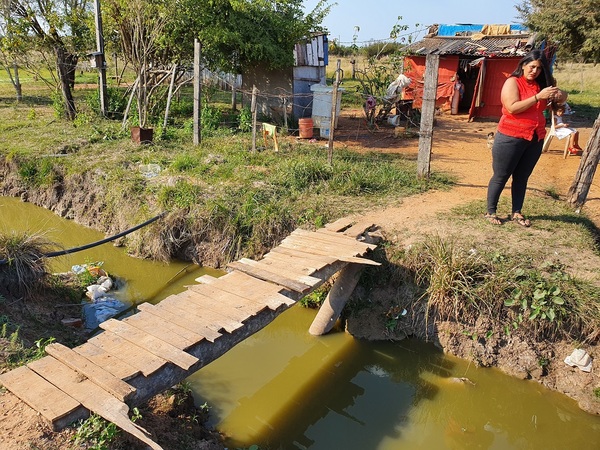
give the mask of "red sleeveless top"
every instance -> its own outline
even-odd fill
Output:
[[[535,132],[537,136],[538,140],[543,140],[546,134],[545,124],[546,120],[543,114],[545,107],[544,101],[538,101],[535,105],[520,113],[514,114],[509,113],[503,105],[502,110],[502,116],[498,125],[498,131],[503,134],[517,138],[522,138],[531,141]],[[523,77],[515,77],[518,87],[520,100],[532,97],[541,91],[537,82],[530,83]]]

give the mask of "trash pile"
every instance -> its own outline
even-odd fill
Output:
[[[72,272],[79,276],[87,274],[96,281],[86,287],[86,296],[90,301],[83,301],[83,313],[86,328],[91,329],[97,328],[100,323],[105,321],[123,311],[127,308],[127,305],[119,300],[113,295],[116,288],[116,284],[101,267],[103,262],[79,265],[75,265],[71,267]]]

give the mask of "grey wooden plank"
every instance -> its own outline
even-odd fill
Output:
[[[120,400],[123,401],[131,395],[136,392],[136,389],[113,375],[102,367],[97,365],[92,361],[77,353],[65,346],[59,343],[53,343],[46,346],[45,351],[50,355],[72,369],[77,371],[104,389]]]
[[[215,329],[208,327],[201,319],[195,320],[195,316],[192,316],[183,311],[179,315],[178,313],[149,303],[143,303],[136,306],[139,310],[153,315],[167,322],[176,324],[179,326],[197,334],[212,342],[222,335]]]
[[[30,369],[26,366],[21,366],[1,375],[0,376],[0,383],[35,410],[39,412],[45,418],[52,423],[74,411],[81,406],[80,402],[76,400]]]
[[[137,328],[126,322],[114,319],[110,319],[100,324],[100,327],[115,334],[132,343],[144,348],[149,352],[180,367],[185,370],[187,370],[199,361],[199,359],[162,340]]]

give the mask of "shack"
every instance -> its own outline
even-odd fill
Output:
[[[535,46],[535,36],[521,25],[495,25],[457,24],[455,25],[433,25],[423,39],[407,46],[409,56],[405,57],[404,72],[413,82],[404,89],[403,96],[404,100],[413,100],[413,108],[420,109],[422,102],[426,54],[440,54],[436,106],[446,111],[468,114],[470,121],[476,118],[498,119],[501,115],[500,91],[504,82],[516,68],[519,60]],[[554,60],[555,48],[541,43],[540,48],[544,49],[550,62]],[[457,112],[451,109],[453,95],[459,95]],[[460,87],[462,94],[454,94]]]
[[[325,84],[326,78],[325,70],[328,63],[328,43],[327,34],[320,33],[312,36],[302,42],[296,44],[293,53],[295,66],[282,69],[272,69],[259,65],[245,72],[242,77],[242,87],[244,94],[244,104],[250,104],[252,89],[255,85],[259,92],[257,103],[258,110],[261,115],[272,118],[276,122],[283,123],[292,113],[295,118],[311,117],[313,97],[310,87],[315,84]]]

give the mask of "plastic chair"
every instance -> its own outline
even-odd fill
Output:
[[[557,136],[556,133],[554,111],[551,111],[551,125],[550,129],[545,138],[542,150],[542,152],[546,152],[552,140],[552,138]],[[563,158],[564,160],[569,154],[569,138],[565,138],[566,141],[564,149]]]

